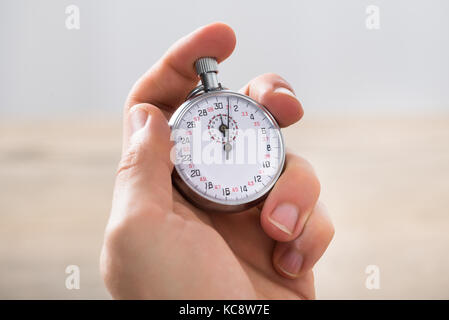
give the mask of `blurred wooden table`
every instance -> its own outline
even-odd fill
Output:
[[[328,117],[305,117],[301,124],[285,130],[287,145],[311,161],[322,181],[322,198],[329,208],[336,226],[336,237],[316,269],[317,298],[339,299],[400,298],[449,298],[449,116],[399,117]],[[119,157],[121,138],[120,120],[93,120],[85,121],[57,121],[0,122],[0,298],[60,299],[109,298],[98,272],[98,263],[104,228],[109,211],[115,170]],[[81,268],[81,290],[66,290],[65,285],[65,267],[72,263]],[[365,287],[366,265],[377,265],[380,269],[380,290],[369,290]]]

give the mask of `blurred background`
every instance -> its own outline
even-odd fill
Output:
[[[288,146],[312,162],[322,182],[322,198],[329,208],[336,228],[335,238],[316,268],[317,297],[324,299],[399,299],[404,298],[449,299],[449,89],[449,2],[441,0],[248,1],[205,1],[19,0],[0,0],[0,299],[92,299],[109,298],[98,271],[98,263],[104,228],[110,207],[113,182],[121,145],[121,107],[133,82],[158,59],[174,41],[201,26],[214,21],[225,21],[237,32],[236,52],[221,65],[220,77],[228,88],[238,89],[253,77],[266,72],[277,72],[291,83],[304,106],[305,115],[302,121],[284,130]],[[80,290],[68,290],[65,285],[67,265],[79,265],[81,275]]]

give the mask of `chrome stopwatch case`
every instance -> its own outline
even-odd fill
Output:
[[[196,70],[201,79],[202,84],[191,92],[184,103],[178,108],[169,121],[174,145],[171,156],[174,166],[172,178],[174,184],[183,196],[200,209],[225,212],[236,212],[251,208],[264,199],[279,177],[283,169],[285,158],[285,151],[283,139],[279,126],[274,118],[266,108],[247,96],[223,88],[217,79],[218,65],[214,58],[206,57],[197,60],[195,64]]]

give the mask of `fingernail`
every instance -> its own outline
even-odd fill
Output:
[[[303,262],[303,258],[301,254],[294,248],[290,247],[283,253],[279,259],[278,266],[283,272],[292,277],[296,277],[299,273]]]
[[[134,105],[130,110],[130,122],[132,134],[144,127],[145,124],[148,118],[148,114],[147,111],[140,106],[138,105]]]
[[[275,209],[269,217],[268,220],[279,229],[287,234],[292,235],[295,229],[299,216],[298,208],[294,205],[288,203],[284,203],[275,208]]]
[[[281,93],[289,95],[296,98],[295,94],[290,90],[284,87],[279,87],[274,90],[275,93]]]

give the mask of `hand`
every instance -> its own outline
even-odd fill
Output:
[[[302,158],[289,153],[286,158],[286,169],[263,204],[244,212],[229,215],[199,210],[188,202],[172,187],[171,174],[173,167],[169,156],[172,145],[167,120],[198,82],[193,66],[196,59],[203,56],[214,56],[221,62],[231,54],[235,45],[235,35],[231,28],[221,23],[215,23],[199,29],[174,44],[162,58],[136,82],[128,97],[124,111],[124,127],[123,154],[116,177],[112,208],[106,231],[101,257],[101,271],[108,289],[113,298],[178,299],[254,299],[315,298],[312,268],[324,252],[333,236],[333,228],[323,205],[319,203],[320,184],[310,164]],[[267,107],[283,128],[300,120],[303,113],[302,108],[287,82],[275,74],[265,74],[249,82],[241,91]]]

